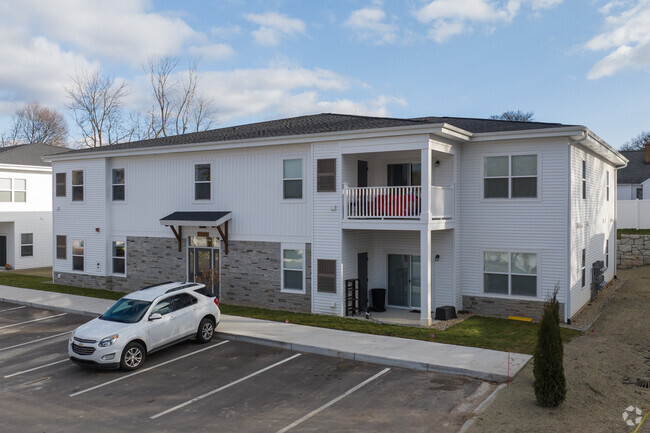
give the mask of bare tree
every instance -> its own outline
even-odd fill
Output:
[[[199,76],[197,70],[198,62],[195,60],[191,61],[187,71],[179,77],[174,77],[174,71],[178,65],[178,58],[166,56],[151,58],[144,69],[151,85],[155,103],[146,113],[148,137],[154,138],[176,134],[182,134],[209,129],[215,123],[216,112],[213,102],[197,94]]]
[[[619,150],[626,151],[641,150],[645,149],[646,145],[650,144],[650,131],[642,131],[642,132],[621,146]]]
[[[66,142],[68,135],[68,128],[64,116],[57,110],[40,105],[38,102],[31,102],[21,108],[17,109],[12,119],[12,125],[10,130],[4,132],[0,137],[0,142],[2,146],[13,145],[27,143],[40,143],[61,146],[66,146]]]
[[[525,112],[521,110],[509,110],[497,115],[490,116],[490,119],[499,120],[514,121],[525,122],[529,122],[533,121],[534,112]]]
[[[64,87],[70,101],[67,107],[73,110],[76,122],[83,135],[82,142],[86,147],[98,147],[118,143],[129,137],[129,129],[125,127],[123,116],[123,101],[128,92],[127,83],[116,81],[114,77],[104,76],[99,68],[90,72],[77,73],[72,78],[72,85]]]

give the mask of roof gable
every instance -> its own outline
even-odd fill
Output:
[[[43,156],[60,153],[69,152],[71,149],[39,143],[31,143],[29,144],[25,144],[5,147],[0,149],[0,164],[7,164],[33,166],[42,166],[46,167],[51,166],[51,162],[46,162],[42,160]]]

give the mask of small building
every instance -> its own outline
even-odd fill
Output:
[[[626,151],[619,152],[629,160],[627,166],[619,170],[617,176],[617,199],[620,200],[650,199],[650,144],[644,150]]]
[[[24,144],[0,148],[0,266],[8,265],[16,269],[47,267],[52,265],[52,234],[51,163],[41,160],[44,156],[68,151],[70,149],[42,144]]]
[[[231,127],[190,134],[68,152],[48,157],[53,163],[55,256],[52,276],[57,283],[130,291],[148,284],[171,280],[203,281],[226,303],[343,316],[349,311],[348,289],[358,290],[355,306],[366,307],[374,297],[393,308],[418,311],[421,324],[430,324],[435,307],[450,306],[489,315],[539,317],[543,304],[557,286],[563,320],[569,319],[592,298],[592,274],[598,285],[615,277],[616,169],[625,165],[627,159],[584,126],[450,117],[429,117],[402,119],[330,114],[320,114]]]

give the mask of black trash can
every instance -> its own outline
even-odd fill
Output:
[[[380,288],[372,288],[371,291],[372,307],[372,311],[378,312],[382,312],[386,310],[385,305],[386,289]]]

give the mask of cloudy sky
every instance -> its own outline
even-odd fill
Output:
[[[0,10],[0,131],[6,129],[16,108],[32,100],[62,110],[74,132],[64,90],[73,73],[99,67],[129,84],[129,109],[142,110],[150,104],[142,68],[150,56],[177,55],[185,65],[192,58],[200,58],[200,90],[218,106],[219,127],[318,112],[332,112],[401,117],[438,116],[486,117],[512,108],[535,112],[535,120],[586,125],[615,147],[650,127],[650,0],[347,0],[260,1],[226,0],[197,1],[97,0],[2,0]]]

